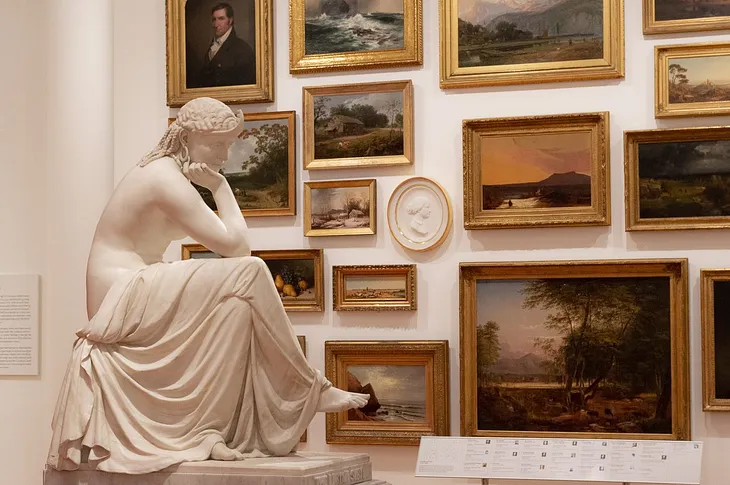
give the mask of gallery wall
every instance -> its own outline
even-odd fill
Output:
[[[730,415],[701,412],[701,361],[698,275],[701,268],[730,268],[730,231],[697,231],[627,234],[623,229],[623,130],[729,124],[727,117],[656,121],[653,114],[653,45],[730,39],[730,34],[644,37],[641,33],[641,1],[626,1],[626,78],[622,80],[443,91],[438,88],[438,6],[435,0],[424,0],[424,64],[420,67],[323,75],[292,76],[288,72],[288,2],[275,1],[275,103],[243,106],[244,112],[297,110],[297,164],[301,167],[301,88],[305,86],[407,79],[413,80],[415,105],[415,163],[413,167],[343,170],[309,173],[298,170],[297,217],[249,219],[254,249],[324,248],[326,282],[331,280],[331,265],[418,263],[418,312],[394,314],[326,312],[290,314],[297,334],[307,336],[308,357],[315,367],[323,368],[323,341],[330,339],[442,339],[450,341],[450,410],[452,435],[459,431],[458,263],[464,261],[518,261],[689,257],[692,405],[692,438],[704,441],[703,485],[724,485],[730,472]],[[165,10],[163,1],[135,0],[4,0],[0,6],[0,57],[8,68],[0,78],[3,107],[0,116],[0,145],[3,151],[0,182],[0,273],[40,273],[42,277],[41,376],[26,378],[0,378],[0,483],[39,485],[50,436],[50,420],[75,331],[84,323],[84,267],[96,221],[115,183],[158,141],[174,111],[165,106]],[[595,111],[611,111],[611,227],[463,231],[461,121],[472,118],[550,114]],[[359,178],[378,178],[378,235],[310,239],[303,236],[301,181]],[[390,193],[403,179],[415,175],[430,177],[444,185],[454,207],[454,230],[442,248],[426,254],[407,253],[391,239],[383,215]],[[385,447],[327,446],[322,415],[309,426],[307,450],[370,453],[376,477],[400,485],[454,482],[414,478],[416,447]],[[165,253],[168,260],[180,259],[180,247],[176,243]],[[331,308],[331,286],[326,283],[326,305]]]

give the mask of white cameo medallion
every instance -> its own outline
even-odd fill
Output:
[[[398,243],[408,249],[416,251],[423,251],[436,248],[446,239],[452,223],[452,214],[449,199],[443,188],[433,180],[422,177],[413,177],[403,182],[396,188],[391,196],[388,207],[388,222],[391,233]]]

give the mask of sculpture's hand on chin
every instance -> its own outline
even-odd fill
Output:
[[[187,179],[196,184],[212,191],[215,191],[225,180],[224,176],[208,167],[206,163],[189,162],[184,164],[183,165],[183,173]]]

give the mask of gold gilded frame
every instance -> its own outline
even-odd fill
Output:
[[[309,182],[305,182],[304,187],[304,235],[309,237],[324,236],[367,235],[372,235],[376,234],[377,224],[376,217],[377,213],[376,208],[377,203],[376,188],[376,179],[360,179],[358,180],[348,180]],[[368,187],[369,205],[369,226],[366,228],[350,228],[316,229],[312,228],[312,212],[311,190],[316,189],[339,188],[346,188],[349,187]]]
[[[404,0],[404,47],[400,49],[393,49],[357,52],[341,52],[326,54],[314,54],[306,55],[305,50],[305,0],[289,0],[289,52],[290,58],[289,65],[290,73],[295,74],[309,73],[325,71],[335,71],[397,67],[419,65],[423,64],[423,39],[422,0]]]
[[[730,114],[730,101],[718,101],[687,103],[669,103],[669,66],[674,58],[689,58],[719,56],[727,56],[730,61],[730,43],[724,42],[722,43],[688,44],[661,46],[655,46],[655,118],[702,116],[717,116]]]
[[[500,228],[519,228],[549,226],[569,226],[610,225],[610,173],[609,112],[503,118],[463,120],[464,211],[464,228],[468,230]],[[482,210],[482,184],[481,143],[483,138],[523,135],[586,132],[591,133],[591,207],[544,208],[497,210]]]
[[[306,343],[306,337],[301,335],[297,335],[297,339],[300,346],[305,357],[307,356]],[[307,436],[308,434],[306,428],[304,432],[300,438],[299,442],[302,443],[306,443],[307,441]]]
[[[255,0],[256,49],[255,50],[257,71],[256,76],[256,84],[247,85],[195,88],[186,88],[185,40],[186,34],[184,13],[187,0],[166,0],[166,43],[167,65],[167,104],[171,107],[180,107],[192,99],[205,96],[214,98],[226,103],[237,104],[273,102],[274,96],[273,0]]]
[[[701,299],[702,349],[703,405],[703,411],[730,411],[730,398],[718,398],[716,392],[715,332],[715,324],[716,326],[714,307],[715,298],[714,293],[714,282],[719,281],[730,281],[730,269],[702,269],[700,277],[701,283]]]
[[[326,442],[332,444],[376,445],[419,445],[421,436],[449,436],[449,354],[448,341],[325,341],[325,367],[326,377],[337,387],[348,390],[347,366],[352,365],[423,365],[426,369],[426,423],[408,423],[388,421],[348,421],[347,412],[333,413],[326,413]]]
[[[251,255],[265,260],[309,259],[314,261],[315,301],[301,301],[303,302],[281,300],[286,312],[314,311],[313,312],[324,311],[324,284],[323,249],[292,249],[290,250],[255,250],[251,251]],[[181,247],[181,259],[186,260],[191,259],[192,253],[205,252],[212,252],[204,246],[200,244],[183,244]]]
[[[623,78],[625,70],[624,49],[624,9],[623,0],[604,0],[603,21],[603,57],[599,59],[534,63],[510,64],[495,66],[458,67],[458,0],[439,0],[440,14],[440,85],[441,89],[468,88],[501,85],[511,85],[604,79]]]
[[[303,165],[306,170],[383,166],[413,165],[414,157],[413,92],[413,86],[410,80],[404,81],[380,82],[312,87],[303,87],[303,100],[304,150]],[[403,120],[403,155],[338,158],[328,159],[316,159],[314,153],[315,138],[314,101],[314,96],[331,96],[382,93],[397,92],[402,92]]]
[[[656,34],[660,34],[707,31],[730,29],[730,16],[726,16],[703,18],[685,19],[658,21],[655,18],[655,4],[656,0],[643,0],[643,33],[647,35]]]
[[[333,290],[333,310],[338,311],[390,311],[397,310],[412,311],[417,309],[417,280],[415,263],[406,265],[364,265],[332,266]],[[356,298],[350,299],[345,297],[346,278],[353,276],[401,276],[405,281],[406,294],[404,299],[387,298],[379,299]]]
[[[663,129],[636,131],[625,131],[624,136],[624,143],[625,159],[624,168],[625,190],[625,231],[648,231],[671,230],[704,229],[723,229],[730,228],[730,216],[675,217],[661,218],[640,218],[639,144],[726,140],[730,140],[730,127],[693,127],[691,128]]]
[[[611,438],[620,439],[690,440],[689,326],[687,311],[687,259],[648,259],[644,260],[611,260],[488,263],[460,263],[459,287],[460,299],[460,374],[461,392],[460,407],[461,436],[556,437],[564,438],[573,437],[595,439]],[[666,434],[628,433],[479,430],[477,418],[477,306],[476,289],[478,280],[511,280],[545,278],[629,278],[634,277],[669,277],[670,299],[671,385],[672,432]]]

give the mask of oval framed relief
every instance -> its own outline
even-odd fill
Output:
[[[387,212],[389,228],[392,235],[397,242],[405,248],[414,251],[425,251],[437,248],[445,241],[452,224],[452,209],[450,201],[445,191],[436,181],[423,177],[414,177],[406,180],[396,187],[389,200]]]

